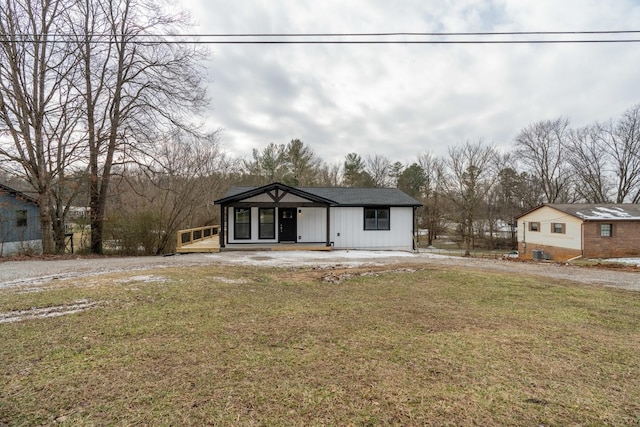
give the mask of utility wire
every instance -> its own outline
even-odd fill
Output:
[[[189,34],[134,34],[116,35],[120,42],[125,38],[127,43],[140,44],[224,44],[253,45],[278,44],[558,44],[613,43],[640,43],[640,38],[619,38],[620,35],[640,35],[640,30],[607,30],[605,31],[528,31],[506,32],[405,32],[373,33],[251,33]],[[7,42],[55,43],[72,42],[84,42],[86,37],[95,43],[114,43],[110,34],[89,34],[85,35],[67,34],[38,35],[34,34],[0,34],[0,40]],[[542,38],[528,39],[521,36],[556,36],[549,39]],[[557,38],[557,36],[589,36],[589,38]],[[618,38],[593,38],[593,36],[618,36]],[[483,37],[510,36],[510,38],[492,39]],[[448,39],[434,39],[434,37],[445,37]],[[343,40],[335,40],[340,37],[349,39]],[[409,39],[400,39],[396,37],[409,37]],[[467,37],[464,39],[455,39],[455,37]],[[319,37],[324,39],[310,39]]]

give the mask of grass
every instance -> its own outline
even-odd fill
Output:
[[[160,269],[143,278],[130,273],[62,281],[34,294],[0,290],[0,312],[61,305],[82,299],[98,303],[97,308],[65,316],[0,324],[0,425],[373,425],[640,425],[640,295],[631,292],[578,286],[536,278],[444,268],[368,272],[302,269],[224,268]],[[344,280],[329,284],[321,278],[329,273]]]

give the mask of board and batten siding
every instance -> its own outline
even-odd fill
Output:
[[[331,212],[331,239],[336,249],[356,249],[393,250],[413,250],[413,207],[390,207],[390,230],[364,230],[364,207],[332,207]]]
[[[331,222],[330,239],[336,249],[409,250],[413,250],[413,207],[390,207],[390,230],[364,230],[364,207],[330,207]],[[321,243],[326,241],[326,208],[320,207],[297,208],[297,243]],[[276,239],[258,239],[258,207],[251,207],[251,239],[235,239],[234,232],[234,220],[233,209],[229,209],[228,226],[228,243],[278,243],[278,223],[279,215],[276,214]]]
[[[314,207],[310,208],[298,208],[298,215],[297,226],[298,242],[305,243],[317,243],[326,242],[326,208],[320,207]]]

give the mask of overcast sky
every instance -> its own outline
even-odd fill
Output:
[[[249,156],[253,148],[263,149],[269,142],[284,144],[299,137],[327,162],[341,161],[352,151],[364,156],[376,154],[387,156],[391,161],[413,162],[419,153],[430,152],[444,156],[448,146],[481,139],[507,151],[520,130],[533,122],[567,116],[574,128],[618,117],[628,108],[640,102],[640,43],[600,44],[426,45],[211,45],[212,56],[209,67],[211,108],[205,119],[210,128],[223,128],[222,140],[228,150],[238,156]],[[336,33],[638,30],[640,26],[640,0],[404,0],[185,0],[179,3],[190,11],[197,24],[192,33]],[[573,38],[595,38],[599,36],[546,36],[550,39]],[[639,34],[613,37],[640,38]]]

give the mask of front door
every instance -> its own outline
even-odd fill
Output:
[[[297,230],[297,221],[296,208],[279,208],[279,242],[296,242]]]

